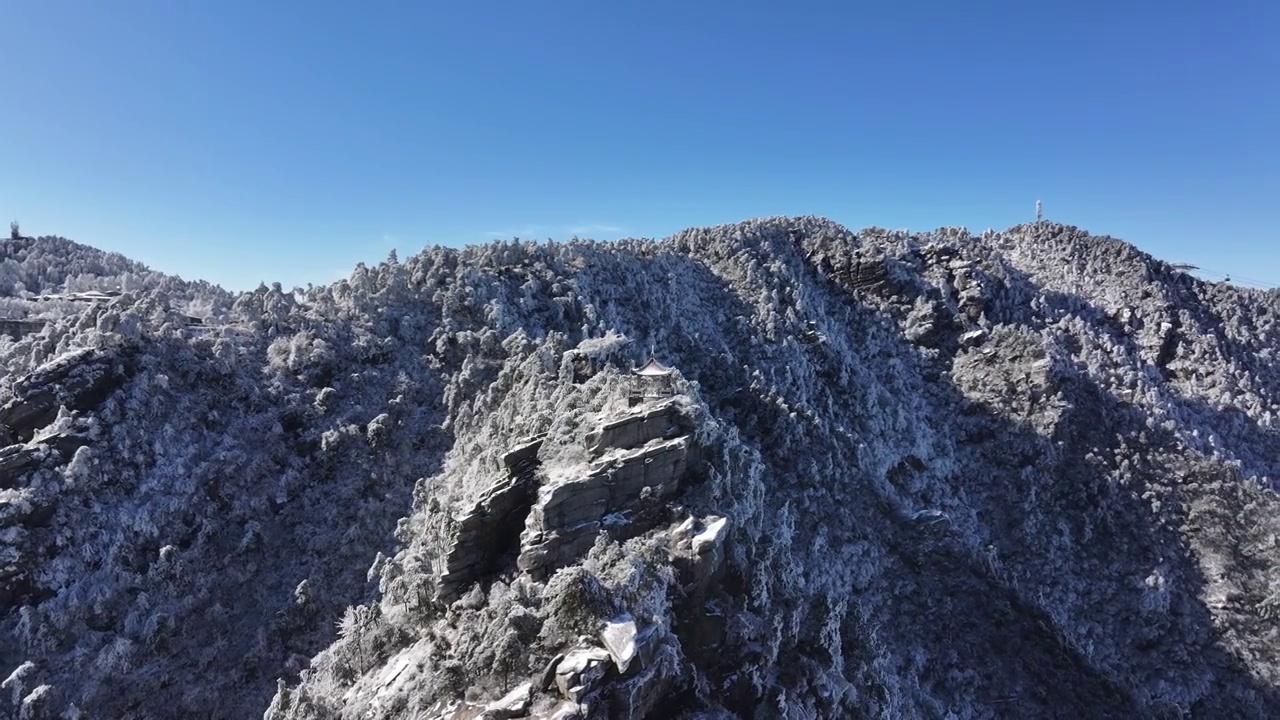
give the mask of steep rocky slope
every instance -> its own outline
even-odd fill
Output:
[[[435,251],[357,271],[348,280],[301,295],[267,287],[238,297],[219,326],[198,331],[170,322],[157,292],[128,293],[33,337],[0,343],[8,374],[0,411],[10,445],[0,452],[0,700],[21,717],[499,717],[529,714],[546,717],[1270,717],[1280,714],[1276,598],[1280,596],[1276,340],[1280,296],[1197,281],[1119,241],[1044,222],[977,236],[953,228],[922,235],[847,229],[817,218],[792,218],[689,231],[661,242],[513,244]],[[651,348],[678,371],[673,398],[629,405],[630,370]]]

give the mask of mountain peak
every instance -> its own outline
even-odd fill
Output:
[[[971,716],[1156,716],[1174,713],[1264,718],[1280,714],[1272,600],[1280,518],[1276,295],[1205,283],[1120,241],[1042,220],[998,232],[861,230],[806,215],[686,230],[662,241],[493,243],[359,268],[347,280],[293,294],[276,287],[232,296],[200,284],[155,277],[108,299],[68,304],[36,332],[0,342],[0,494],[0,666],[9,714],[165,717],[492,717]],[[6,269],[42,263],[7,244]],[[52,268],[34,274],[49,284],[76,271]],[[635,374],[652,357],[673,373]]]

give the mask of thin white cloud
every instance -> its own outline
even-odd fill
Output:
[[[626,231],[620,226],[598,223],[585,223],[583,224],[558,226],[536,225],[526,225],[521,227],[502,230],[488,231],[484,233],[487,237],[506,239],[516,237],[530,239],[545,237],[556,237],[606,235],[616,235]]]
[[[485,235],[496,238],[511,238],[515,237],[526,238],[530,238],[546,234],[554,229],[543,225],[526,225],[521,227],[509,229],[493,231],[487,231]]]
[[[623,228],[616,226],[604,224],[586,224],[582,225],[572,226],[566,229],[576,235],[605,234],[614,234],[624,232]]]

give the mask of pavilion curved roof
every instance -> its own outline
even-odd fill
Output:
[[[670,375],[675,372],[674,368],[665,366],[658,362],[655,358],[651,357],[644,365],[638,368],[634,368],[632,372],[637,375],[654,377]]]

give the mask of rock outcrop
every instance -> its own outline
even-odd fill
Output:
[[[517,550],[520,530],[536,498],[537,486],[537,452],[543,441],[543,437],[528,439],[520,443],[503,457],[501,464],[507,475],[483,493],[471,509],[458,521],[456,533],[445,559],[445,567],[437,586],[437,597],[445,601],[456,599],[461,592],[475,582],[494,573],[502,557]]]
[[[0,409],[0,434],[24,442],[32,437],[36,431],[52,422],[61,406],[73,411],[86,411],[92,409],[127,378],[130,359],[130,350],[118,348],[92,348],[74,353],[43,366],[33,373],[19,380],[12,388],[12,396]]]
[[[667,519],[685,511],[668,503],[679,492],[701,454],[692,439],[689,421],[681,416],[679,406],[687,397],[638,406],[618,416],[607,418],[583,439],[592,459],[582,476],[575,476],[571,469],[560,469],[558,481],[550,480],[540,490],[523,535],[519,569],[537,580],[561,567],[580,561],[602,536],[622,541],[647,533],[659,546],[668,548],[664,557],[694,603],[702,602],[721,565],[728,519],[714,516],[703,519],[688,516],[676,524],[659,527]],[[641,620],[628,607],[618,614],[597,620],[598,630],[592,638],[583,637],[555,663],[554,684],[562,700],[540,717],[644,718],[662,701],[673,687],[684,682],[670,658],[679,654],[680,640],[670,632],[671,619],[659,616]]]
[[[54,551],[46,536],[49,524],[60,503],[61,483],[49,479],[71,460],[79,449],[91,444],[90,431],[79,415],[94,408],[123,381],[127,365],[120,350],[92,350],[75,353],[45,366],[14,384],[11,399],[0,408],[0,439],[15,443],[0,449],[0,614],[13,606],[48,594],[36,588],[33,579]]]
[[[486,705],[478,720],[507,720],[513,718],[522,718],[527,716],[532,699],[533,691],[533,685],[530,681],[515,688],[505,696],[487,705]]]
[[[0,489],[12,488],[24,473],[40,464],[45,453],[41,447],[32,447],[20,445],[13,445],[0,450]]]
[[[724,546],[728,533],[728,521],[725,517],[710,516],[702,519],[689,517],[672,531],[672,555],[685,590],[692,598],[704,598],[710,586],[719,579],[724,557]]]
[[[510,694],[486,707],[486,712],[492,712],[494,708],[511,706],[513,697],[520,697],[530,718],[645,718],[679,681],[674,668],[660,652],[679,644],[660,621],[641,625],[632,617],[625,614],[605,621],[596,638],[581,637],[578,645],[557,656],[548,667],[546,676],[540,686],[528,681],[514,689]]]
[[[425,718],[646,718],[674,689],[688,685],[679,665],[682,643],[669,607],[645,598],[604,600],[596,571],[582,573],[583,562],[603,543],[642,543],[661,566],[647,569],[670,582],[683,604],[704,605],[721,573],[730,523],[724,516],[694,514],[673,500],[699,482],[699,462],[708,449],[697,446],[691,412],[697,401],[684,395],[592,416],[594,428],[574,438],[575,448],[544,458],[546,435],[517,441],[498,463],[503,476],[484,490],[452,524],[443,571],[436,580],[436,599],[448,604],[448,613],[464,611],[498,588],[545,582],[573,584],[560,606],[559,630],[545,632],[537,650],[554,652],[554,656],[512,679],[507,668],[489,678],[471,678],[463,700],[434,706]],[[407,669],[426,648],[411,646],[391,671],[355,693],[373,708],[392,685],[415,682]],[[701,649],[709,643],[691,626],[682,630]],[[279,696],[272,713],[287,713],[289,704]]]
[[[21,484],[23,476],[33,469],[43,465],[62,464],[70,460],[78,449],[91,443],[89,438],[76,432],[62,431],[35,438],[24,445],[13,445],[0,449],[0,489],[12,488]]]
[[[648,529],[663,519],[662,503],[676,492],[698,454],[689,437],[680,434],[674,402],[668,401],[655,406],[639,405],[633,412],[607,421],[585,439],[594,459],[586,468],[553,469],[539,493],[521,537],[520,570],[539,578],[580,558],[594,543],[600,531],[624,540]]]
[[[523,440],[503,456],[500,465],[507,475],[484,491],[471,508],[458,519],[437,587],[437,598],[446,602],[457,598],[472,584],[497,572],[500,558],[518,547],[518,569],[540,579],[583,556],[602,531],[624,540],[654,527],[666,517],[662,503],[676,492],[698,455],[679,418],[675,400],[656,403],[640,405],[616,417],[609,418],[583,439],[593,461],[585,467],[543,469],[537,457],[545,436]]]
[[[628,450],[646,445],[655,440],[670,440],[682,435],[684,431],[680,424],[675,401],[664,401],[636,408],[620,417],[606,421],[599,429],[587,435],[586,442],[593,455],[598,457],[612,450]]]

